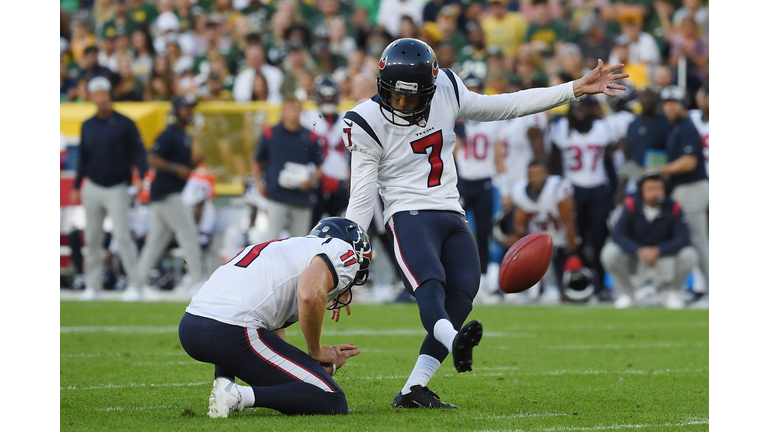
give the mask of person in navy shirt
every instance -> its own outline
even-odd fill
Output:
[[[690,246],[689,231],[684,212],[680,204],[666,197],[664,179],[659,173],[650,171],[638,180],[638,193],[626,198],[618,220],[613,228],[612,239],[604,248],[601,254],[601,261],[614,277],[615,285],[619,295],[615,303],[616,308],[626,308],[635,304],[634,291],[629,279],[635,267],[642,274],[649,275],[654,274],[666,307],[678,309],[683,307],[681,286],[696,264],[697,254],[694,248]]]
[[[82,185],[82,202],[86,216],[85,239],[85,289],[82,295],[82,300],[88,301],[100,298],[102,287],[101,272],[104,253],[102,246],[104,235],[103,224],[105,216],[109,215],[113,225],[112,234],[116,241],[121,260],[126,272],[128,286],[135,287],[137,283],[137,248],[131,237],[128,217],[131,198],[127,191],[131,183],[133,166],[137,168],[142,177],[147,169],[146,155],[141,136],[133,120],[113,110],[110,94],[111,84],[106,77],[95,77],[88,84],[88,92],[97,109],[97,113],[82,124],[77,171],[73,189],[70,195],[70,202],[79,203]]]
[[[322,151],[313,132],[301,126],[299,120],[302,107],[300,101],[294,97],[287,97],[284,103],[281,122],[273,127],[266,127],[254,156],[252,167],[254,181],[258,183],[260,194],[268,199],[268,239],[277,239],[284,228],[288,229],[290,236],[300,236],[310,228],[312,207],[311,198],[312,187],[322,178],[321,166],[323,162]]]
[[[139,260],[138,275],[141,288],[127,289],[123,296],[124,301],[152,300],[159,299],[157,292],[146,286],[150,270],[156,265],[165,251],[173,236],[183,251],[192,280],[192,285],[179,290],[191,298],[205,281],[202,253],[198,239],[197,227],[192,214],[181,198],[181,192],[194,168],[197,163],[193,162],[192,151],[192,141],[185,131],[187,125],[192,121],[195,98],[189,95],[175,95],[171,100],[174,123],[168,125],[155,141],[148,158],[150,166],[156,171],[156,175],[150,186],[150,223],[146,241]]]
[[[691,242],[698,252],[700,261],[699,266],[704,276],[707,287],[704,291],[708,293],[709,277],[708,219],[709,193],[709,182],[704,160],[702,138],[686,111],[687,96],[684,90],[676,86],[668,86],[662,90],[661,95],[665,115],[669,120],[671,129],[667,138],[666,149],[668,163],[660,168],[661,173],[669,178],[669,187],[671,191],[671,197],[681,205],[686,214],[690,231]]]

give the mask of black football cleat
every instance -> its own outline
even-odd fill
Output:
[[[463,326],[453,341],[453,348],[452,353],[455,367],[458,372],[472,371],[472,349],[479,344],[482,336],[482,324],[477,320],[473,320]]]
[[[392,404],[392,408],[428,408],[451,409],[459,409],[459,407],[449,403],[441,402],[439,396],[427,388],[426,386],[415,385],[410,388],[411,392],[405,395],[400,392],[397,394]]]

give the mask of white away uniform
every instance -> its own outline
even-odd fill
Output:
[[[495,143],[501,139],[500,130],[501,122],[480,122],[468,120],[462,122],[465,136],[463,144],[456,154],[456,161],[459,177],[465,180],[479,180],[492,177],[496,173],[495,158]]]
[[[457,120],[494,121],[508,119],[546,110],[575,99],[571,82],[554,87],[531,89],[508,94],[482,95],[468,91],[462,81],[449,69],[441,69],[436,79],[436,91],[431,103],[429,115],[423,125],[395,126],[381,114],[377,96],[360,104],[346,113],[342,126],[342,138],[352,155],[351,195],[346,217],[356,222],[364,229],[368,229],[373,213],[373,191],[378,186],[385,207],[384,222],[388,221],[395,212],[417,210],[443,210],[465,213],[459,203],[459,194],[456,187],[457,176],[453,153],[456,141],[454,126]]]
[[[330,124],[320,112],[316,110],[302,112],[300,118],[300,122],[302,126],[314,132],[316,135],[322,151],[323,157],[322,171],[324,176],[330,177],[342,181],[347,181],[349,178],[349,154],[341,138],[342,130],[342,119],[344,112],[340,113],[337,117],[335,123]]]
[[[359,268],[355,253],[349,244],[337,238],[295,237],[248,246],[228,262],[217,269],[192,299],[185,312],[229,324],[249,328],[262,328],[272,331],[286,326],[298,321],[297,287],[299,277],[315,256],[321,256],[328,265],[333,275],[335,287],[327,296],[332,299],[352,282]]]
[[[527,116],[511,119],[502,123],[501,130],[501,134],[503,142],[503,149],[505,173],[501,177],[501,191],[503,195],[510,195],[512,186],[518,181],[527,178],[527,173],[528,165],[535,157],[528,134],[529,129],[535,128],[545,132],[548,124],[548,119],[546,113],[536,113]]]
[[[707,175],[709,175],[709,121],[704,121],[702,118],[702,111],[698,109],[689,111],[689,117],[692,121],[702,138],[702,149],[704,158],[704,162]]]
[[[526,192],[529,183],[527,179],[519,180],[512,188],[512,199],[519,208],[528,215],[528,232],[546,232],[552,236],[554,247],[568,248],[567,232],[560,217],[559,208],[560,202],[573,195],[573,188],[570,181],[559,176],[551,175],[546,180],[541,192],[535,201]]]

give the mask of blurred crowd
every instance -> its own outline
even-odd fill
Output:
[[[311,92],[313,79],[320,73],[330,74],[342,91],[342,99],[352,99],[350,82],[363,70],[377,75],[379,56],[385,46],[395,38],[416,37],[432,45],[442,66],[460,73],[471,73],[485,81],[487,94],[555,84],[577,78],[596,65],[599,58],[608,65],[623,62],[632,82],[639,91],[649,86],[659,88],[684,80],[691,98],[708,79],[708,2],[701,0],[381,0],[61,0],[60,45],[60,101],[87,101],[86,83],[94,76],[106,76],[112,83],[114,101],[168,101],[173,94],[189,93],[201,100],[265,101],[278,103],[291,94],[304,101]]]

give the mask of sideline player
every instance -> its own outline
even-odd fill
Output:
[[[480,264],[476,245],[460,204],[453,153],[456,142],[454,127],[457,120],[496,121],[543,111],[574,100],[585,94],[604,93],[613,96],[625,87],[611,81],[626,78],[628,74],[610,74],[624,65],[618,64],[604,69],[601,60],[596,68],[578,80],[557,86],[489,96],[469,92],[459,78],[449,69],[440,70],[434,51],[425,43],[416,39],[398,39],[385,48],[379,61],[378,95],[345,113],[342,138],[352,154],[351,197],[346,216],[366,229],[371,222],[375,187],[379,188],[385,207],[384,216],[405,287],[416,297],[423,326],[428,332],[411,375],[393,401],[392,407],[457,408],[443,401],[426,386],[450,352],[457,372],[472,370],[472,350],[482,338],[481,322],[474,320],[461,327],[472,308],[472,302],[478,291],[480,276]]]
[[[320,183],[312,192],[316,199],[313,203],[312,216],[313,226],[326,215],[329,217],[341,215],[346,207],[349,199],[348,183],[350,174],[349,155],[341,139],[341,115],[337,112],[340,93],[333,81],[326,75],[321,75],[314,82],[313,100],[318,104],[318,110],[308,110],[301,113],[300,122],[302,126],[314,132],[317,137],[323,155],[322,176]]]
[[[276,240],[246,247],[226,264],[220,266],[192,299],[179,325],[179,336],[182,347],[195,360],[215,364],[215,379],[209,401],[208,415],[212,418],[226,418],[230,413],[250,407],[266,407],[288,414],[347,414],[348,407],[345,395],[332,377],[348,358],[361,353],[354,344],[332,346],[320,344],[325,309],[332,310],[332,319],[338,321],[343,306],[350,315],[349,303],[352,299],[352,286],[366,283],[372,251],[368,235],[354,222],[341,218],[327,218],[313,228],[308,236]],[[305,338],[308,354],[286,342],[284,329],[298,321]],[[234,383],[236,376],[250,385],[241,386]]]
[[[512,199],[516,206],[514,217],[515,235],[508,237],[506,247],[511,247],[514,243],[527,234],[537,232],[545,232],[551,235],[553,243],[553,253],[551,267],[556,278],[561,300],[564,300],[563,269],[567,258],[576,254],[578,247],[578,241],[574,219],[574,210],[573,187],[570,181],[556,175],[549,175],[542,161],[535,159],[529,163],[527,179],[519,180],[512,188]]]
[[[496,288],[487,277],[487,272],[489,260],[489,242],[493,225],[493,178],[496,168],[495,156],[502,153],[501,128],[504,122],[481,122],[470,120],[460,122],[457,128],[458,139],[454,156],[456,160],[458,179],[457,187],[460,195],[461,206],[466,210],[472,210],[474,215],[477,246],[479,254],[481,277],[480,289],[482,294],[490,295]],[[481,95],[485,84],[473,74],[468,74],[463,81],[468,90]]]

